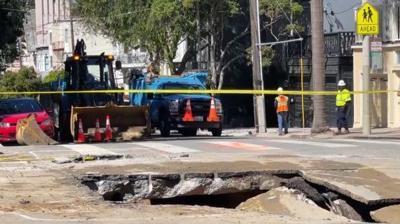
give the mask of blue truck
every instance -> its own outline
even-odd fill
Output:
[[[176,130],[181,134],[185,136],[196,136],[198,129],[207,130],[211,132],[213,136],[221,136],[222,130],[223,110],[221,101],[205,93],[199,94],[183,93],[166,93],[160,94],[155,91],[154,93],[134,93],[130,94],[130,104],[136,106],[149,106],[149,112],[151,127],[159,129],[162,136],[169,137],[171,130]],[[130,85],[130,89],[165,90],[205,90],[206,86],[207,72],[189,72],[180,76],[161,76],[150,79],[142,74],[138,74],[133,77]],[[211,109],[215,109],[216,114],[215,119],[209,119]],[[184,119],[189,110],[191,118],[189,121]]]

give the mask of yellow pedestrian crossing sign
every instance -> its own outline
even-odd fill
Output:
[[[377,9],[374,6],[367,2],[367,3],[363,4],[357,11],[357,34],[360,35],[378,35],[379,33],[379,13]]]

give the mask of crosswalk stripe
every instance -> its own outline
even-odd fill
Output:
[[[378,144],[395,145],[400,145],[400,141],[388,141],[376,140],[370,139],[372,140],[367,140],[351,139],[336,139],[335,141],[349,142],[358,143],[363,143],[374,144]]]
[[[209,143],[213,144],[220,145],[232,148],[245,150],[254,151],[263,151],[271,149],[279,149],[281,148],[267,146],[261,145],[252,144],[248,143],[225,141],[213,141]]]
[[[168,144],[156,142],[136,142],[131,144],[137,145],[148,148],[154,149],[160,151],[171,153],[192,153],[199,152],[198,150],[190,148]]]
[[[264,140],[264,141],[271,142],[289,144],[306,145],[313,146],[317,146],[330,148],[334,148],[351,147],[356,147],[356,145],[349,144],[335,143],[317,142],[306,141],[294,140],[285,139],[285,140],[272,139]]]
[[[64,145],[59,145],[61,146],[75,151],[83,155],[113,155],[117,154],[111,151],[100,147],[95,145],[90,144],[75,144],[77,145],[71,144],[66,144]]]

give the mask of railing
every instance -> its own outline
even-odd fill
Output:
[[[334,33],[325,34],[325,55],[330,56],[352,56],[352,51],[351,47],[355,42],[355,32],[338,32]],[[287,47],[289,51],[289,57],[296,57],[301,55],[306,56],[312,56],[311,43],[311,36],[306,36],[301,44],[300,42],[289,43]]]

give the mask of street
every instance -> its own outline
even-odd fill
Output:
[[[261,212],[257,210],[229,209],[228,205],[214,207],[210,199],[204,206],[196,206],[196,201],[173,203],[151,201],[150,204],[141,202],[137,203],[125,202],[117,204],[104,201],[79,182],[82,177],[95,175],[99,178],[110,178],[110,181],[120,176],[137,174],[141,175],[146,174],[153,175],[160,174],[219,173],[227,172],[260,171],[283,172],[300,171],[303,178],[312,183],[317,183],[341,193],[349,200],[356,200],[367,205],[375,203],[378,208],[400,203],[399,182],[400,156],[398,152],[400,140],[376,140],[333,138],[323,139],[299,139],[275,136],[265,137],[242,134],[238,135],[225,134],[221,137],[202,135],[195,137],[186,137],[174,136],[167,138],[156,136],[149,140],[129,142],[89,144],[68,144],[52,146],[4,146],[0,148],[0,168],[1,176],[0,187],[3,202],[0,209],[6,223],[20,222],[25,223],[52,223],[56,221],[60,223],[135,222],[162,223],[166,219],[179,223],[196,216],[196,223],[218,222],[238,223],[245,218],[250,223],[257,223],[264,218],[278,222],[305,222],[318,223],[322,221],[336,223],[345,221],[344,217],[319,211],[309,214],[312,208],[299,209],[302,205],[298,205],[294,211],[289,213]],[[85,162],[68,161],[68,159],[88,155],[99,157],[103,156],[122,155],[120,159],[92,161],[88,156]],[[159,212],[161,217],[150,218],[143,214]],[[389,211],[390,217],[394,217],[397,210]],[[62,164],[52,162],[54,159]],[[105,179],[102,183],[109,181]]]
[[[400,223],[400,1],[338,0],[217,0],[164,0],[142,1],[123,0],[113,1],[87,0],[0,0],[0,173],[0,224],[17,223],[125,223],[176,224],[245,223]]]
[[[64,144],[53,146],[3,146],[0,150],[4,153],[22,154],[32,160],[42,160],[50,158],[65,157],[83,155],[99,155],[118,154],[129,155],[137,159],[141,157],[145,158],[149,155],[155,155],[160,158],[168,158],[178,154],[190,154],[191,157],[203,156],[209,154],[215,154],[237,156],[243,155],[256,157],[262,155],[292,155],[322,159],[360,162],[360,158],[375,161],[396,161],[400,160],[400,155],[398,152],[400,145],[400,141],[392,140],[363,140],[353,139],[301,140],[281,138],[265,139],[251,136],[235,137],[231,136],[219,137],[206,136],[194,137],[185,137],[177,136],[168,138],[157,137],[148,140],[135,142],[108,143],[90,144]]]

